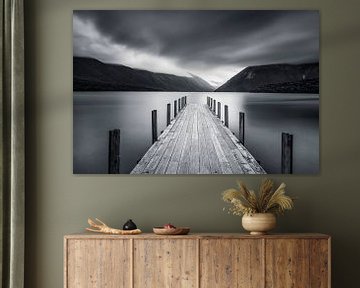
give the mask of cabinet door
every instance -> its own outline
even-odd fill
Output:
[[[263,242],[259,239],[204,239],[200,241],[200,287],[206,288],[210,287],[215,288],[234,288],[238,287],[251,288],[256,288],[263,287],[264,283]]]
[[[97,240],[93,239],[68,239],[66,252],[67,263],[65,279],[65,287],[70,288],[88,288],[93,287],[101,288],[105,287],[110,288],[127,288],[131,287],[131,249],[130,240],[115,240],[101,239]]]
[[[310,288],[325,288],[330,287],[330,264],[331,266],[330,259],[330,240],[324,239],[312,239],[310,242]]]
[[[290,287],[294,288],[298,287],[299,288],[309,287],[309,274],[310,270],[309,253],[309,240],[305,239],[266,239],[266,287],[269,288],[273,287],[276,288],[286,288]]]
[[[191,239],[140,239],[134,241],[134,288],[162,288],[187,287],[185,288],[197,287],[197,276],[198,272],[197,265],[197,240]]]

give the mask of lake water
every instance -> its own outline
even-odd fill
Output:
[[[222,119],[224,115],[224,104],[229,106],[229,127],[238,137],[238,117],[239,111],[245,112],[245,146],[260,163],[267,173],[274,174],[281,173],[281,133],[286,132],[294,135],[294,144],[293,167],[294,174],[313,174],[319,172],[319,96],[306,94],[235,93],[163,92],[74,92],[73,125],[73,173],[78,174],[102,174],[107,173],[108,161],[108,131],[119,128],[121,132],[121,173],[130,173],[134,167],[151,145],[151,110],[158,110],[158,132],[166,128],[166,104],[171,102],[171,115],[174,116],[173,107],[174,101],[186,95],[188,103],[206,103],[207,95],[222,103]]]

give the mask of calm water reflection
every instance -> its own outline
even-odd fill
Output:
[[[268,173],[280,173],[281,155],[281,132],[287,132],[294,135],[294,173],[308,174],[319,173],[319,95],[297,94],[228,93],[140,92],[74,92],[73,163],[73,173],[94,173],[98,174],[107,173],[108,141],[108,130],[121,128],[121,173],[129,173],[151,145],[151,110],[158,109],[158,132],[164,130],[166,125],[166,103],[171,103],[171,114],[173,118],[173,106],[174,100],[186,95],[189,103],[206,103],[206,97],[209,96],[222,103],[222,119],[224,115],[224,104],[229,106],[230,129],[238,136],[238,111],[245,111],[245,145]]]

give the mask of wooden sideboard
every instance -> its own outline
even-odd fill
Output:
[[[65,235],[64,244],[64,288],[86,288],[90,287],[109,288],[168,288],[172,287],[193,288],[234,288],[238,287],[247,288],[289,288],[323,288],[331,286],[330,265],[330,237],[322,234],[276,234],[261,236],[252,236],[245,234],[192,234],[184,236],[160,236],[153,234],[144,234],[133,236],[121,236],[90,234]]]

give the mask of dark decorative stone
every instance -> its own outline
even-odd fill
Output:
[[[133,230],[137,229],[137,227],[135,223],[130,219],[123,225],[123,230]]]

